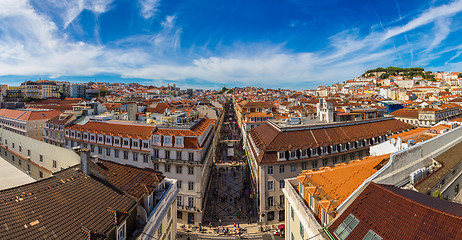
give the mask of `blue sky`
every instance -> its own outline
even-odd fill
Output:
[[[362,74],[365,70],[381,66],[420,67],[434,71],[462,71],[462,30],[462,1],[414,0],[365,1],[353,0],[280,0],[96,0],[0,0],[0,83],[17,84],[27,79],[49,78],[74,82],[84,81],[131,82],[153,85],[163,85],[175,83],[183,88],[212,88],[242,86],[259,86],[269,88],[309,89],[319,85],[340,82]]]

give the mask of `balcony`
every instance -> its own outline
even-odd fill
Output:
[[[196,161],[183,160],[177,159],[171,159],[161,158],[157,158],[153,156],[151,156],[151,160],[156,162],[169,163],[186,164],[194,165],[195,164],[202,164],[202,162]]]

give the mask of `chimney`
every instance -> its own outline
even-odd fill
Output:
[[[90,150],[87,148],[74,148],[74,149],[80,156],[81,171],[87,175],[90,175],[91,171],[90,164],[91,159],[90,156]]]

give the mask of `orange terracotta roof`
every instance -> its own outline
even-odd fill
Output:
[[[209,126],[211,124],[216,120],[210,119],[203,119],[193,127],[190,129],[181,129],[161,128],[157,128],[157,130],[152,134],[161,135],[184,136],[201,136]]]
[[[355,160],[348,163],[342,163],[332,167],[325,167],[318,170],[304,170],[301,175],[305,175],[305,179],[297,178],[304,181],[302,183],[310,193],[314,192],[313,186],[319,191],[321,199],[327,201],[320,205],[325,208],[326,211],[331,212],[349,196],[369,177],[379,170],[383,161],[388,161],[390,157],[390,154],[375,156],[369,156],[361,160]],[[304,196],[305,199],[308,203],[308,196]]]
[[[0,117],[4,117],[7,118],[20,120],[25,121],[46,120],[53,118],[57,116],[62,113],[61,111],[53,110],[36,110],[32,111],[28,110],[22,110],[4,109],[0,109]]]
[[[124,124],[120,124],[104,122],[89,122],[84,125],[74,125],[67,127],[67,129],[85,132],[115,136],[132,138],[147,139],[151,139],[152,131],[157,127],[153,126],[140,125]]]

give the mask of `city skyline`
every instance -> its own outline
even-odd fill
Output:
[[[280,3],[255,1],[219,2],[203,2],[149,0],[131,1],[1,1],[0,6],[0,82],[8,84],[17,84],[26,80],[49,78],[53,80],[77,82],[86,81],[123,82],[136,82],[147,85],[164,85],[174,83],[183,88],[213,88],[241,86],[258,86],[269,88],[309,89],[320,85],[341,82],[359,75],[371,68],[392,66],[405,67],[423,67],[427,70],[456,71],[462,69],[459,57],[462,47],[457,41],[460,30],[460,13],[462,9],[462,1],[421,1],[417,3],[409,1],[366,2],[362,1],[325,1],[321,3],[307,3],[300,1],[287,1]]]

